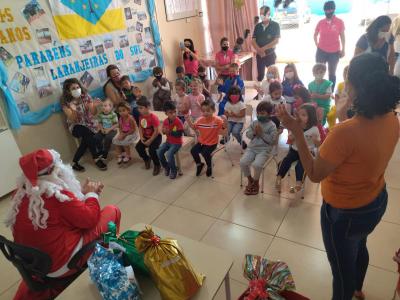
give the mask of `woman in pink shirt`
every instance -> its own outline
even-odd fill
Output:
[[[197,52],[194,48],[193,40],[189,39],[184,39],[184,48],[180,51],[182,51],[182,60],[181,65],[183,65],[185,70],[185,75],[192,79],[192,78],[197,76],[198,75],[198,71],[199,63]]]
[[[226,79],[230,76],[229,73],[229,68],[230,64],[235,62],[236,61],[236,57],[234,53],[230,48],[229,50],[229,42],[227,38],[223,37],[220,42],[221,48],[221,52],[220,50],[217,54],[216,52],[215,60],[216,64],[215,67],[218,74],[221,77],[225,80]]]
[[[334,14],[336,6],[334,1],[327,1],[324,5],[325,19],[319,21],[316,27],[314,35],[314,40],[317,47],[316,62],[325,64],[328,63],[329,80],[333,82],[333,88],[336,82],[336,69],[340,58],[344,57],[345,53],[345,33],[344,35],[345,27],[343,21],[335,16]]]

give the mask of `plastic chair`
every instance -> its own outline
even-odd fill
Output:
[[[37,249],[21,245],[13,242],[0,235],[0,248],[7,260],[9,260],[17,269],[30,290],[35,291],[41,291],[61,286],[67,286],[79,276],[86,269],[87,265],[79,266],[80,261],[88,251],[92,251],[95,245],[98,241],[97,240],[83,246],[72,258],[68,264],[68,268],[71,270],[76,270],[76,272],[70,276],[59,278],[48,277],[47,274],[49,274],[51,269],[52,263],[51,257],[47,254]]]

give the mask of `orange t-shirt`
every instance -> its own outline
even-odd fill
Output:
[[[392,111],[391,113],[372,119],[368,119],[360,116],[356,116],[349,120],[337,125],[331,130],[323,144],[321,145],[319,154],[321,158],[338,167],[326,178],[322,182],[321,188],[324,200],[335,208],[349,209],[362,207],[368,204],[376,198],[381,191],[385,184],[384,173],[390,159],[393,153],[399,138],[399,121]]]
[[[200,117],[195,123],[195,127],[199,132],[198,142],[204,145],[208,145],[209,146],[213,145],[218,144],[219,134],[220,130],[222,129],[223,123],[222,119],[216,116],[212,116],[211,118]]]

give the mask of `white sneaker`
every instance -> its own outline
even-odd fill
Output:
[[[122,161],[123,163],[127,163],[132,159],[129,157],[125,157],[127,156],[123,157]]]
[[[119,154],[117,161],[118,164],[121,164],[122,163],[124,158],[120,155]]]

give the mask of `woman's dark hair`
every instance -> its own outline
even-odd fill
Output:
[[[230,96],[233,95],[240,95],[240,100],[238,101],[243,101],[243,98],[242,93],[240,87],[239,87],[235,85],[233,86],[228,90],[227,97],[227,98],[230,103]]]
[[[324,4],[324,8],[323,6],[324,11],[331,10],[335,10],[336,8],[335,2],[333,1],[326,1]]]
[[[111,77],[110,76],[111,71],[117,69],[115,70],[119,70],[118,66],[117,66],[113,64],[109,65],[108,65],[106,69],[106,73],[107,77]]]
[[[284,74],[287,68],[292,68],[294,72],[293,82],[294,81],[299,81],[299,78],[296,66],[294,63],[289,63],[285,66],[284,70]]]
[[[186,48],[190,49],[193,53],[195,53],[194,44],[192,40],[193,39],[186,38],[185,40],[184,38],[184,43],[187,42],[188,42],[192,45],[191,46]],[[185,51],[185,53],[183,53],[183,58],[184,60],[186,59],[190,59],[188,60],[193,61],[193,57],[189,54],[188,55]]]
[[[394,110],[400,100],[400,79],[394,76],[389,75],[389,70],[388,65],[380,55],[373,53],[364,53],[352,59],[349,67],[348,76],[348,81],[355,91],[356,96],[353,100],[353,108],[356,113],[370,119],[387,113]]]
[[[301,109],[305,110],[308,116],[308,121],[306,125],[306,129],[310,129],[311,127],[316,126],[318,125],[318,121],[316,109],[312,104],[307,103],[302,105],[299,107],[299,111]]]
[[[256,110],[257,113],[264,112],[268,112],[266,113],[270,114],[272,113],[274,108],[273,104],[268,101],[264,101],[264,100],[257,105]]]
[[[164,112],[173,111],[177,110],[176,109],[176,106],[174,102],[172,101],[166,101],[163,106]]]
[[[83,94],[87,94],[87,91],[83,86],[78,79],[74,78],[68,78],[70,79],[66,79],[63,84],[63,89],[61,97],[61,104],[64,105],[70,103],[73,98],[70,92],[70,88],[72,84],[78,84],[80,87],[82,95]]]
[[[220,45],[221,47],[224,42],[228,42],[229,41],[227,37],[223,37],[223,39],[222,37],[220,41]]]
[[[304,103],[308,103],[311,102],[311,95],[307,88],[301,85],[298,85],[294,87],[293,91],[293,95],[302,99]]]
[[[273,81],[269,84],[269,93],[271,94],[277,90],[281,90],[283,89],[282,85],[279,81],[275,80]]]
[[[383,15],[378,17],[367,27],[366,31],[366,35],[368,42],[371,48],[375,43],[376,43],[378,39],[378,35],[381,28],[388,25],[390,26],[392,22],[390,18],[391,17],[385,16],[387,15]]]

